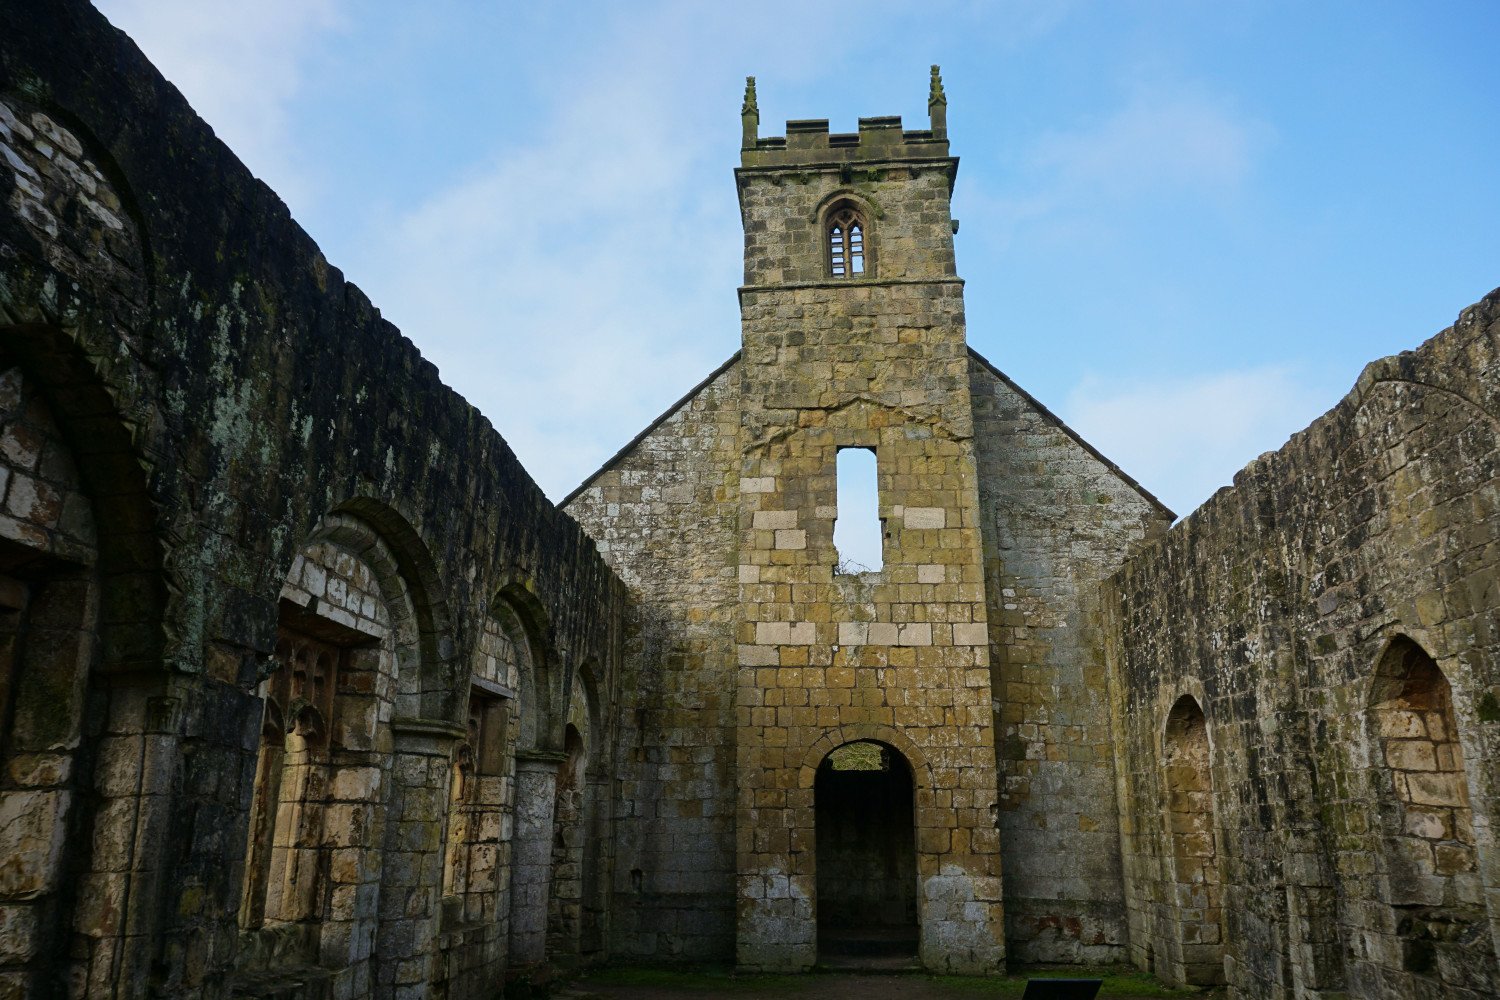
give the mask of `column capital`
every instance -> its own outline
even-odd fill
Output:
[[[515,756],[518,768],[524,767],[529,770],[546,770],[555,771],[566,759],[566,754],[561,751],[556,751],[533,749],[516,752]]]
[[[393,736],[399,750],[436,756],[445,756],[452,752],[453,744],[467,735],[466,728],[446,720],[406,717],[392,719],[391,726]]]

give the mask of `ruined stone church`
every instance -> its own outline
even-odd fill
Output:
[[[12,0],[0,10],[0,998],[478,999],[600,961],[709,962],[791,972],[879,953],[927,970],[980,975],[1027,964],[1134,965],[1174,984],[1218,984],[1242,998],[1482,998],[1500,995],[1500,481],[1500,292],[1412,351],[1371,363],[1345,399],[1182,521],[968,345],[949,203],[957,168],[935,67],[926,129],[878,116],[841,135],[814,119],[762,136],[753,82],[746,91],[737,187],[746,237],[741,349],[559,504],[548,501],[494,430],[340,272],[126,38],[81,0]],[[871,463],[877,484],[878,566],[852,566],[833,543],[845,460]]]

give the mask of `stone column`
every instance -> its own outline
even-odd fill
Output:
[[[452,752],[455,742],[465,735],[465,728],[445,721],[425,719],[398,719],[393,721],[392,786],[385,823],[384,852],[379,900],[379,923],[374,956],[377,964],[373,995],[381,1000],[417,1000],[425,996],[434,971],[433,963],[438,937],[443,868],[443,836],[448,802]]]
[[[512,861],[509,961],[511,969],[540,964],[544,960],[551,877],[552,847],[557,771],[565,756],[555,752],[531,751],[517,754]]]
[[[175,808],[187,808],[174,789],[182,759],[178,752],[183,700],[179,687],[166,677],[129,678],[110,687],[107,729],[97,740],[94,789],[97,800],[93,829],[93,848],[88,869],[80,874],[73,918],[75,941],[70,978],[91,997],[121,998],[145,995],[164,918],[162,900],[170,900],[169,914],[178,912],[186,904],[161,892],[164,875],[183,898],[203,884],[181,870],[170,872],[164,859]],[[184,979],[191,980],[196,969],[183,969]]]

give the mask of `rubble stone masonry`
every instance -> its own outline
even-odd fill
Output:
[[[0,713],[0,997],[491,997],[518,968],[505,951],[515,767],[522,750],[561,757],[573,697],[591,698],[585,739],[608,755],[624,591],[578,526],[546,500],[496,433],[334,267],[133,46],[86,3],[14,3],[0,11]],[[461,894],[447,870],[455,772],[475,757],[469,707],[477,689],[530,741],[502,749],[475,778]],[[528,670],[481,670],[483,637],[497,614],[516,624]],[[548,900],[522,911],[545,931]]]
[[[753,80],[746,91],[736,183],[744,228],[741,349],[555,507],[498,435],[340,273],[134,46],[82,0],[15,0],[0,6],[0,1000],[62,997],[299,1000],[465,1000],[530,994],[557,971],[613,959],[710,962],[789,972],[880,946],[942,973],[989,974],[1009,964],[1130,962],[1176,984],[1215,985],[1243,998],[1476,1000],[1500,995],[1500,291],[1415,351],[1372,363],[1348,397],[1177,525],[1161,504],[966,343],[944,91],[933,67],[926,129],[879,116],[842,135],[811,119],[762,137]],[[838,551],[840,450],[873,452],[881,565],[861,568]]]
[[[1500,293],[1493,293],[1417,350],[1369,364],[1350,395],[1279,450],[1255,461],[1193,515],[1133,556],[1111,582],[1116,737],[1121,758],[1121,814],[1131,947],[1135,961],[1179,982],[1217,973],[1242,996],[1476,998],[1500,994],[1495,943],[1500,901],[1500,860],[1495,843],[1500,687]],[[1205,721],[1204,782],[1180,786],[1181,731],[1168,718],[1183,701]],[[1183,835],[1191,830],[1201,840],[1184,854]],[[1203,902],[1219,895],[1223,908],[1210,915]]]
[[[928,968],[972,972],[996,968],[1010,942],[1027,961],[1123,960],[1125,924],[1098,581],[1117,568],[1127,548],[1171,519],[1163,508],[966,346],[948,203],[955,165],[941,131],[905,131],[897,118],[862,119],[858,134],[830,135],[825,121],[790,122],[785,138],[758,135],[751,91],[739,184],[746,243],[742,351],[565,500],[635,597],[623,730],[642,725],[634,760],[620,741],[627,793],[617,805],[622,858],[617,879],[615,949],[624,954],[729,958],[752,968],[807,969],[820,955],[814,796],[817,772],[830,750],[856,739],[882,742],[911,769],[920,958]],[[834,547],[839,449],[874,451],[885,555],[878,572],[847,572]],[[862,229],[841,275],[831,219],[855,220]],[[1005,837],[1015,866],[1000,881]],[[997,715],[1008,739],[996,748]],[[997,773],[1010,790],[997,801]],[[733,885],[738,913],[725,911]]]

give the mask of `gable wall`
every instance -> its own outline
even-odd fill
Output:
[[[1106,680],[1099,582],[1119,567],[1130,547],[1165,529],[1171,515],[1078,441],[1026,394],[972,355],[970,368],[990,632],[1000,788],[998,821],[1003,855],[1007,943],[1010,954],[1020,961],[1105,963],[1124,959],[1126,932],[1110,721],[1110,691]]]
[[[618,954],[669,959],[730,959],[734,951],[734,733],[735,623],[738,613],[738,457],[740,364],[736,361],[721,371],[568,501],[565,508],[596,541],[604,558],[623,578],[631,598],[625,630],[616,774],[620,778],[615,827],[618,855],[614,887],[614,946]]]

